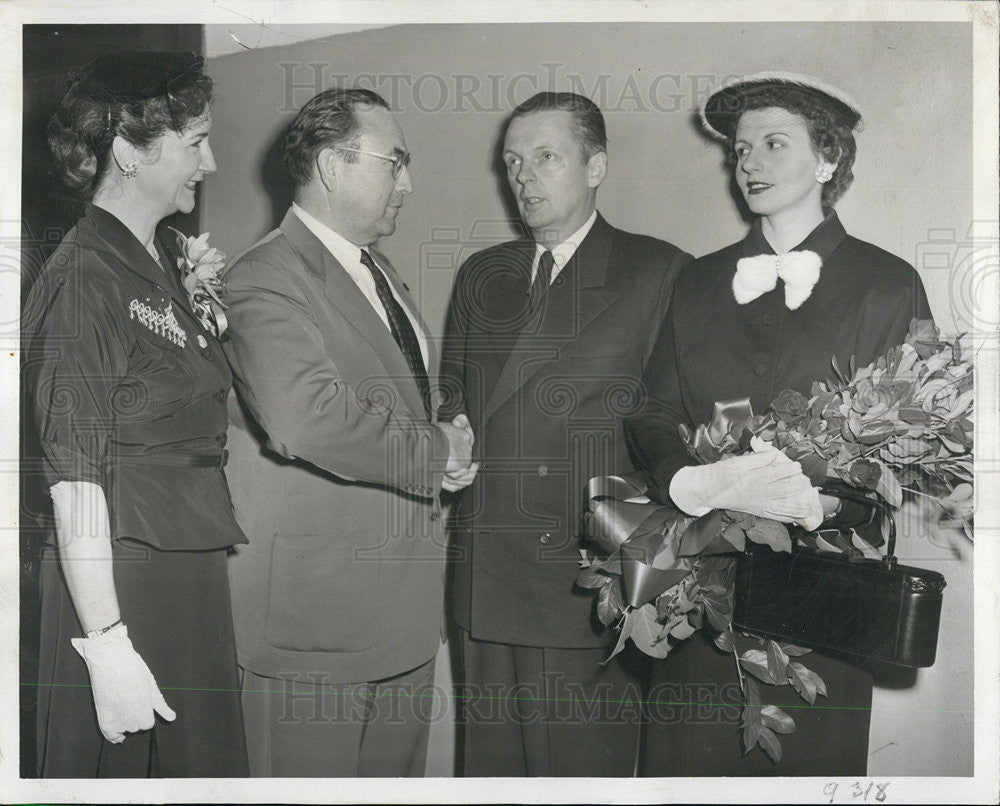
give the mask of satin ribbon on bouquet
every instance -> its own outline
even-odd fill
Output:
[[[634,608],[640,607],[687,576],[690,571],[690,562],[678,555],[680,541],[675,529],[670,528],[671,523],[684,516],[672,507],[660,505],[648,499],[641,473],[633,473],[621,476],[602,476],[589,479],[587,492],[589,511],[587,522],[587,536],[610,554],[620,551],[627,603]]]
[[[747,424],[755,417],[748,397],[715,402],[711,419],[708,423],[699,425],[694,432],[684,424],[677,426],[681,436],[690,450],[702,463],[713,463],[722,457],[727,438],[738,444]]]
[[[627,604],[634,608],[643,606],[690,574],[694,556],[734,552],[734,546],[720,536],[726,525],[721,511],[714,511],[695,519],[670,506],[651,501],[647,495],[648,489],[641,471],[627,474],[592,477],[587,484],[588,512],[586,528],[587,536],[610,554],[620,552]],[[716,402],[711,422],[683,435],[686,442],[693,445],[699,456],[721,456],[720,446],[727,435],[737,439],[744,423],[753,416],[748,397],[739,400]]]

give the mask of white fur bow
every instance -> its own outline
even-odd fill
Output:
[[[795,310],[809,297],[813,288],[818,281],[822,264],[820,256],[812,251],[791,251],[782,255],[762,255],[739,259],[732,283],[734,297],[739,304],[746,304],[776,287],[778,276],[785,283],[785,304],[788,309]]]

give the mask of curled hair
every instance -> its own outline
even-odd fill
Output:
[[[89,200],[106,175],[111,157],[111,147],[115,136],[119,136],[137,148],[146,150],[168,130],[180,133],[194,120],[203,116],[211,103],[212,79],[199,73],[181,86],[142,100],[124,101],[116,99],[106,88],[93,80],[85,69],[71,74],[71,85],[48,125],[47,136],[57,175],[78,200]]]
[[[511,114],[510,121],[535,112],[548,111],[564,111],[571,114],[573,122],[573,132],[587,159],[600,152],[606,152],[607,142],[604,118],[600,110],[594,102],[579,94],[567,92],[540,92],[518,105]]]
[[[352,146],[360,134],[361,124],[356,112],[357,107],[374,106],[388,109],[388,104],[379,94],[368,90],[333,88],[319,93],[309,100],[299,111],[284,137],[282,157],[286,170],[296,187],[301,187],[311,182],[318,153],[325,148],[337,146]],[[353,161],[357,155],[345,154],[345,160]]]
[[[832,208],[855,179],[852,170],[856,154],[856,143],[852,128],[831,106],[813,94],[793,87],[774,86],[759,89],[744,98],[741,114],[754,109],[777,107],[802,117],[806,125],[813,150],[818,156],[837,167],[830,180],[824,184],[822,192],[822,204],[824,208]],[[733,149],[735,138],[735,126],[727,141],[731,157],[735,159]]]

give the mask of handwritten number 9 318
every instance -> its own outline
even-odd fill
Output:
[[[884,802],[887,798],[886,791],[890,782],[880,783],[855,781],[849,790],[851,798],[867,802],[874,791],[874,800],[878,802]],[[824,786],[823,793],[829,797],[828,803],[834,803],[837,793],[839,787],[838,783],[831,782]]]

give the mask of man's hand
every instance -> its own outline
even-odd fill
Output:
[[[475,439],[469,420],[465,414],[458,414],[451,424],[437,423],[438,427],[443,431],[449,442],[449,457],[445,470],[445,476],[442,482],[442,488],[450,492],[455,492],[470,485],[478,472],[479,464],[472,461],[472,449]]]

